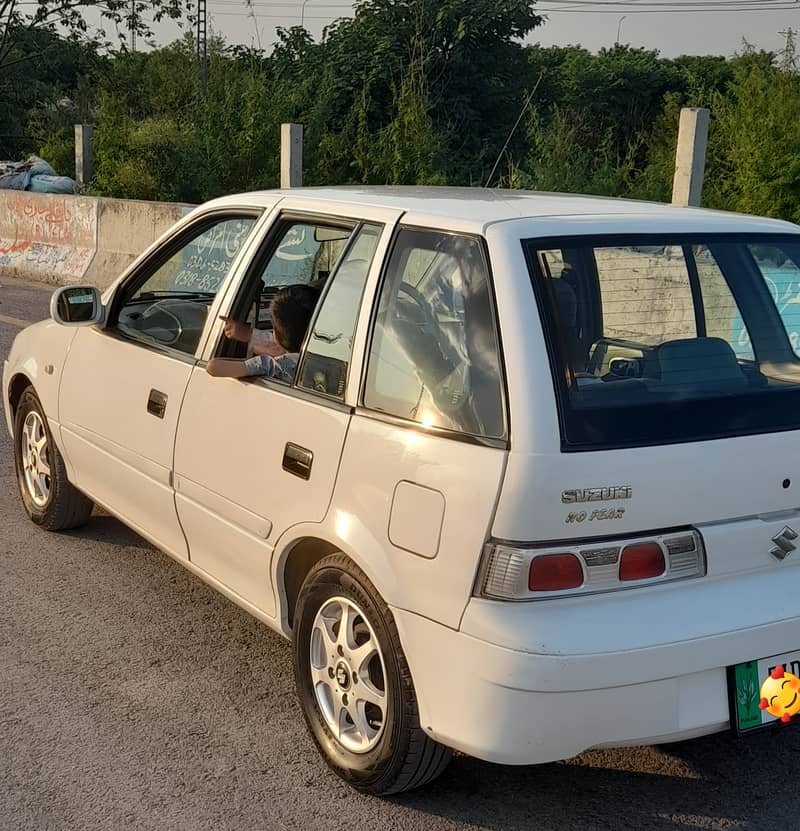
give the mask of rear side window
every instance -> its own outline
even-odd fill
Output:
[[[299,376],[299,386],[338,398],[344,397],[347,374],[352,352],[353,338],[365,283],[382,230],[382,226],[364,225],[360,229],[333,276],[322,301],[321,307],[312,328]]]
[[[429,230],[403,229],[398,234],[381,291],[372,340],[363,403],[368,408],[427,425],[479,436],[501,438],[505,436],[504,410],[498,345],[487,265],[479,239]]]
[[[800,281],[800,244],[797,237],[735,235],[574,238],[524,243],[546,332],[558,398],[564,449],[576,449],[661,443],[796,428],[796,408],[800,403]]]
[[[346,245],[351,234],[351,229],[339,229],[320,225],[301,222],[287,223],[285,231],[263,271],[261,278],[264,290],[272,289],[288,285],[324,281],[331,273]]]

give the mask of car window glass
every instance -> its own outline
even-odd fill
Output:
[[[794,429],[792,402],[800,398],[800,279],[800,247],[793,237],[737,234],[669,234],[659,241],[654,234],[644,238],[565,238],[562,244],[532,240],[524,242],[544,322],[559,407],[562,441],[571,447],[611,447],[746,434],[768,429]]]
[[[704,317],[707,336],[722,339],[728,343],[738,357],[751,360],[755,359],[749,333],[730,288],[715,257],[707,245],[695,245],[692,252],[698,276],[701,291]]]
[[[350,229],[338,229],[312,224],[298,222],[292,224],[286,229],[262,273],[262,282],[265,287],[277,287],[293,284],[314,282],[328,277],[346,245],[351,233]]]
[[[196,351],[206,320],[208,309],[229,271],[232,263],[255,224],[257,218],[248,216],[222,219],[193,233],[169,259],[164,262],[142,282],[137,282],[123,299],[117,317],[116,328],[128,337],[147,343],[162,345],[190,354]]]
[[[250,311],[248,322],[258,328],[271,328],[270,311],[271,299],[281,287],[299,284],[310,284],[321,289],[332,272],[346,247],[353,230],[297,221],[287,225],[260,275],[257,301],[254,309]]]
[[[364,225],[338,267],[326,292],[309,338],[300,374],[299,386],[336,397],[343,397],[349,363],[351,358],[354,332],[366,278],[379,240],[381,227],[372,225]]]
[[[800,356],[800,268],[780,247],[765,245],[750,245],[749,250],[763,276],[775,303],[795,354]]]
[[[426,230],[403,229],[398,236],[382,289],[370,351],[364,402],[366,407],[420,423],[491,438],[505,435],[500,363],[487,268],[478,239]]]
[[[673,339],[696,337],[695,316],[688,271],[681,247],[676,246],[599,248],[594,251],[602,304],[602,333],[607,338],[624,340],[642,344],[654,344]]]

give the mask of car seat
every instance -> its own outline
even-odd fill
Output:
[[[701,388],[708,391],[737,392],[747,387],[748,382],[738,363],[735,353],[727,341],[714,337],[698,337],[700,338],[680,339],[663,342],[656,350],[656,359],[660,373],[660,378],[655,388],[662,391],[683,390],[688,387]]]

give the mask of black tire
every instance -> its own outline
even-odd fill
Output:
[[[15,414],[14,453],[18,487],[23,505],[31,520],[36,524],[49,531],[60,531],[84,525],[92,514],[93,502],[70,483],[63,459],[54,442],[41,404],[32,387],[28,387],[22,394]],[[24,456],[26,452],[24,428],[26,420],[31,413],[35,413],[41,421],[46,439],[44,447],[44,459],[51,471],[48,478],[49,490],[42,504],[37,504],[27,484],[24,469]]]
[[[401,645],[396,625],[390,610],[364,573],[345,555],[338,553],[324,558],[312,568],[301,589],[294,619],[293,642],[295,679],[297,691],[307,724],[320,752],[332,770],[357,790],[378,795],[389,795],[423,786],[441,774],[450,762],[451,751],[433,740],[421,729],[413,681]],[[382,730],[373,747],[364,752],[353,752],[338,740],[330,729],[317,700],[311,674],[311,642],[314,620],[319,611],[335,596],[351,600],[362,611],[378,642],[386,674],[381,673],[386,695],[386,710]]]

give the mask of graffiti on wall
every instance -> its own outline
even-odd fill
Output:
[[[34,273],[53,280],[77,281],[83,277],[96,250],[97,224],[97,212],[94,200],[71,196],[33,194],[25,192],[11,192],[2,195],[0,210],[0,273],[7,271],[27,274]]]

